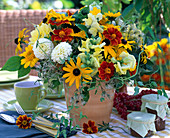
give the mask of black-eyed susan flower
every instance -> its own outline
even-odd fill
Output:
[[[69,86],[71,86],[74,82],[75,80],[76,84],[76,88],[78,89],[80,84],[81,79],[83,81],[87,81],[87,82],[91,80],[92,80],[92,79],[89,74],[93,72],[93,70],[89,68],[83,68],[80,66],[84,63],[81,63],[81,60],[79,56],[77,59],[77,63],[76,66],[74,62],[71,58],[70,63],[71,64],[66,63],[66,67],[63,67],[63,70],[69,73],[65,73],[63,76],[63,78],[68,78],[64,81],[67,83],[69,82]]]
[[[23,30],[19,32],[18,36],[15,40],[15,42],[17,45],[16,50],[15,48],[15,52],[17,55],[20,50],[22,52],[21,44],[24,43],[26,43],[27,45],[28,41],[24,39],[27,37],[29,37],[29,35],[24,35],[30,30],[24,31],[28,28],[24,28]]]
[[[16,124],[19,128],[26,129],[31,128],[32,122],[32,121],[31,117],[29,117],[26,115],[21,115],[17,118],[16,123]]]
[[[123,48],[128,49],[132,51],[132,45],[130,45],[137,42],[133,41],[128,41],[126,37],[125,39],[123,38],[122,37],[121,42],[119,45],[125,47]]]
[[[82,131],[87,134],[91,134],[99,132],[98,131],[98,129],[96,125],[95,127],[95,122],[90,120],[89,120],[87,125],[87,123],[83,123],[83,130]]]
[[[31,45],[27,45],[29,46],[25,48],[25,52],[24,52],[18,56],[21,56],[25,58],[21,59],[21,65],[25,64],[24,67],[25,68],[29,67],[27,66],[33,67],[34,67],[34,66],[38,61],[39,59],[36,57],[35,56],[33,51],[33,47]]]

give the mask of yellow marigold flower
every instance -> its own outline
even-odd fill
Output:
[[[24,67],[25,68],[29,67],[27,66],[33,67],[34,67],[34,66],[38,61],[39,59],[35,57],[33,50],[33,47],[31,45],[27,45],[29,46],[25,48],[25,52],[24,52],[18,56],[22,56],[26,58],[21,59],[21,65],[25,64]]]
[[[31,117],[27,117],[27,115],[21,115],[17,118],[16,123],[16,124],[19,128],[26,129],[31,128],[32,122],[32,121]]]
[[[114,17],[115,18],[121,15],[121,13],[119,12],[115,13],[115,14],[109,11],[107,12],[109,13],[105,13],[105,16],[110,17]]]
[[[28,37],[30,36],[28,35],[24,35],[29,31],[28,29],[25,33],[25,30],[28,28],[24,28],[23,30],[19,32],[18,36],[15,40],[15,42],[17,45],[16,50],[15,48],[15,52],[17,55],[20,50],[22,53],[21,43],[28,43],[28,41],[27,40],[23,40]]]
[[[96,14],[101,13],[101,10],[96,7],[93,7],[93,11],[91,11],[89,12],[93,14],[94,15],[98,15]]]
[[[66,63],[66,65],[65,63],[66,67],[63,67],[63,70],[69,73],[65,73],[63,76],[63,78],[68,78],[65,81],[65,83],[68,83],[69,81],[69,86],[71,86],[74,82],[75,80],[76,84],[76,88],[78,89],[80,84],[81,78],[83,82],[84,81],[89,81],[93,79],[87,74],[93,73],[92,72],[94,71],[89,68],[82,68],[81,65],[82,65],[80,57],[78,57],[77,59],[77,63],[76,66],[74,62],[71,58],[70,63],[71,64]]]

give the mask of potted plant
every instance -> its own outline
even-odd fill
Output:
[[[11,57],[2,68],[2,70],[10,70],[8,71],[18,70],[18,77],[24,76],[25,74],[29,73],[31,69],[35,69],[39,72],[39,76],[43,82],[49,82],[53,89],[54,88],[60,85],[64,82],[67,106],[70,113],[70,117],[75,119],[74,123],[81,126],[88,120],[93,120],[98,124],[103,122],[109,122],[112,109],[115,90],[120,88],[128,82],[129,80],[134,79],[139,69],[143,68],[149,62],[148,66],[152,65],[147,57],[147,51],[143,46],[143,33],[137,28],[135,24],[128,24],[122,20],[120,12],[116,13],[109,12],[105,13],[101,13],[102,4],[94,2],[88,6],[86,6],[74,13],[67,12],[66,14],[57,13],[52,10],[49,11],[39,25],[34,25],[35,29],[30,34],[30,38],[27,34],[28,30],[26,28],[19,32],[19,36],[15,39],[16,45],[17,43],[16,52],[17,56]],[[149,73],[149,68],[145,68]],[[25,39],[29,37],[29,41]]]

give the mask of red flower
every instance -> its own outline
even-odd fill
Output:
[[[83,132],[87,134],[97,133],[98,131],[98,129],[96,125],[95,127],[95,122],[90,120],[89,119],[88,124],[84,123],[83,126]]]
[[[152,77],[155,81],[159,82],[157,81],[161,81],[161,77],[160,74],[156,73],[152,75]]]
[[[64,42],[68,40],[69,41],[73,40],[73,37],[71,35],[73,32],[74,34],[73,29],[69,28],[64,28],[66,29],[62,28],[62,30],[56,30],[56,29],[52,32],[54,33],[51,38],[53,42],[54,41],[60,41]]]
[[[114,68],[115,70],[114,65],[111,61],[111,63],[109,63],[105,61],[103,61],[100,66],[100,68],[98,68],[99,72],[99,76],[102,80],[106,80],[106,81],[110,80],[111,76],[113,76],[114,72]]]
[[[27,115],[20,115],[17,119],[16,124],[19,128],[26,129],[31,128],[32,122],[32,121],[31,117],[27,117]]]
[[[112,45],[117,45],[121,43],[121,38],[122,36],[121,32],[114,28],[109,28],[103,32],[103,34],[105,37],[105,38],[109,39]]]
[[[64,24],[72,24],[67,20],[59,20],[61,19],[51,20],[50,18],[49,23],[49,24],[58,26]]]

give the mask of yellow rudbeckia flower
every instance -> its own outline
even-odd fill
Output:
[[[65,73],[63,76],[63,78],[68,78],[65,81],[65,83],[68,83],[69,81],[69,86],[71,86],[75,81],[76,83],[76,87],[78,90],[80,83],[81,79],[83,81],[89,81],[93,79],[88,75],[94,71],[89,68],[83,68],[80,66],[84,63],[81,63],[81,60],[79,56],[77,59],[77,63],[76,66],[74,62],[71,58],[70,63],[71,64],[66,63],[66,67],[63,67],[63,70],[69,73]]]

